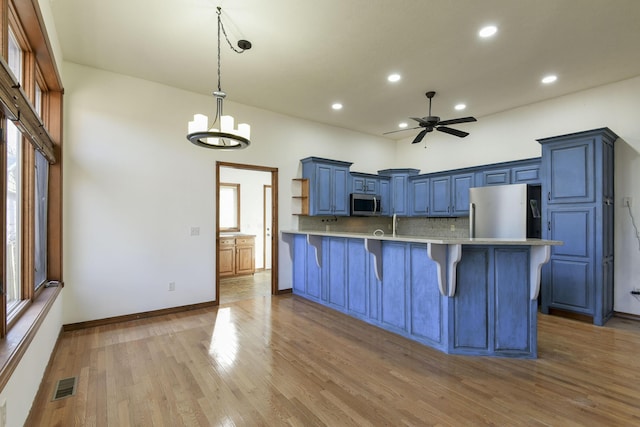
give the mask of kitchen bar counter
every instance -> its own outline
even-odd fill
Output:
[[[454,354],[503,356],[525,358],[537,358],[537,301],[541,266],[549,259],[550,245],[559,245],[563,242],[534,239],[481,239],[437,238],[364,234],[359,233],[306,231],[282,231],[282,240],[289,245],[293,268],[293,292],[299,295],[445,352]]]

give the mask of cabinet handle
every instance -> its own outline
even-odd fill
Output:
[[[552,222],[548,221],[548,231],[551,231],[551,223]]]
[[[552,200],[551,199],[551,196],[549,191],[548,193],[548,201]]]

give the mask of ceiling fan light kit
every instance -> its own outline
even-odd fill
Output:
[[[385,135],[388,134],[402,131],[423,128],[411,143],[414,144],[421,142],[426,134],[435,130],[459,137],[463,138],[469,135],[469,133],[448,127],[450,125],[472,122],[478,121],[475,118],[470,116],[466,117],[441,121],[439,116],[433,116],[431,112],[432,100],[436,93],[435,91],[429,91],[425,94],[429,101],[429,115],[421,118],[415,117],[409,117],[413,120],[417,121],[419,125],[415,127],[397,130],[384,133]]]
[[[250,144],[250,125],[245,123],[238,124],[238,128],[235,130],[234,119],[231,115],[223,115],[223,101],[227,94],[221,88],[221,53],[220,55],[221,33],[222,33],[230,47],[235,53],[241,53],[251,48],[251,42],[244,40],[239,40],[237,43],[239,49],[234,48],[227,35],[221,20],[221,8],[217,6],[217,21],[218,25],[217,44],[217,67],[218,89],[212,93],[216,100],[216,111],[212,125],[209,128],[208,121],[208,117],[203,114],[195,114],[193,120],[188,123],[188,132],[187,139],[195,145],[206,148],[222,150],[231,150],[247,148]]]

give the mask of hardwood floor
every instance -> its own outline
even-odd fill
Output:
[[[271,270],[263,270],[250,275],[220,279],[220,303],[222,304],[259,297],[267,297],[271,295]]]
[[[280,425],[307,426],[321,425],[408,426],[440,425],[557,426],[627,426],[640,424],[640,328],[599,327],[556,316],[539,315],[539,360],[521,360],[447,355],[379,329],[293,295],[285,295],[239,301],[212,308],[63,333],[26,426],[237,426]],[[78,375],[77,395],[51,403],[56,380]]]

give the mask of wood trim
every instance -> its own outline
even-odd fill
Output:
[[[218,244],[220,233],[219,223],[218,219],[220,214],[219,199],[220,171],[221,167],[267,172],[271,172],[272,202],[272,258],[271,281],[271,295],[278,295],[278,285],[279,281],[278,270],[279,259],[278,252],[279,243],[278,224],[278,168],[263,166],[217,161],[215,171],[216,223],[215,228],[216,232],[215,239],[216,243],[215,254],[216,265],[215,272],[215,287],[216,301],[219,305],[220,295],[219,257]]]
[[[46,29],[39,5],[37,0],[17,0],[12,2],[14,6],[22,26],[31,50],[35,53],[36,61],[39,66],[48,88],[54,91],[63,91],[62,81],[53,54],[53,50],[47,34]]]
[[[236,191],[236,227],[224,228],[220,228],[220,231],[229,232],[240,232],[241,226],[241,187],[239,183],[234,183],[220,182],[219,185],[220,187],[224,186],[225,187],[235,187]],[[219,196],[216,200],[219,201]]]
[[[0,393],[7,383],[36,334],[45,318],[47,317],[51,307],[62,290],[62,286],[47,288],[40,292],[23,315],[19,318],[8,332],[6,338],[0,342]]]
[[[177,313],[212,307],[217,306],[216,301],[208,301],[206,302],[155,310],[118,316],[63,325],[63,331],[65,332],[90,328],[95,327],[108,325],[130,321]]]
[[[46,112],[50,135],[52,136],[54,153],[58,161],[49,165],[48,211],[47,244],[47,279],[52,280],[63,281],[63,177],[62,137],[63,131],[63,94],[60,90],[56,92],[48,91],[46,100],[47,107],[42,109]]]

